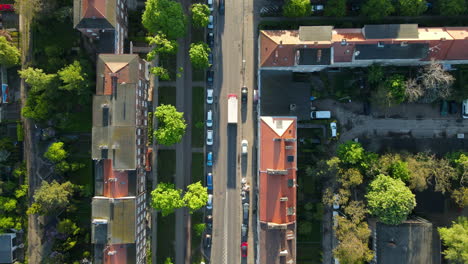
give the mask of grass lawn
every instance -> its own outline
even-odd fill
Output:
[[[204,182],[204,174],[203,176],[204,168],[204,154],[202,153],[192,153],[192,171],[191,169],[192,175],[192,182],[194,182],[201,181],[203,184]]]
[[[191,215],[192,223],[191,221],[192,227],[191,243],[192,255],[192,263],[200,263],[202,260],[201,250],[200,248],[202,239],[201,235],[196,234],[195,229],[196,228],[194,228],[196,224],[203,223],[203,213],[200,211],[198,211]]]
[[[201,69],[193,69],[192,72],[192,81],[204,81],[205,79],[205,70]]]
[[[160,66],[168,70],[170,78],[170,81],[174,81],[176,80],[177,68],[176,54],[164,54],[164,53],[160,55],[159,66]]]
[[[205,127],[204,120],[204,91],[205,91],[203,87],[193,87],[192,102],[192,147],[203,147],[204,133],[204,125]]]
[[[205,42],[205,38],[204,34],[205,30],[204,28],[197,28],[193,27],[191,28],[192,32],[191,39],[192,37],[192,43],[201,42]]]
[[[176,166],[176,155],[175,150],[159,150],[157,155],[157,168],[158,182],[168,182],[172,183],[174,182],[174,178]]]
[[[90,105],[89,107],[83,108],[83,111],[77,112],[72,112],[66,126],[62,128],[60,128],[60,132],[69,133],[87,133],[91,132],[92,128],[92,109]]]
[[[158,88],[158,99],[159,105],[164,104],[169,104],[175,106],[176,104],[176,87],[168,86],[163,86]]]
[[[297,263],[300,264],[321,264],[322,262],[322,257],[321,244],[313,244],[309,243],[297,242]]]
[[[175,215],[174,213],[164,217],[160,214],[158,214],[157,233],[157,250],[156,254],[157,258],[157,263],[164,263],[165,259],[169,257],[174,261],[175,256],[174,247],[173,243],[175,239]]]

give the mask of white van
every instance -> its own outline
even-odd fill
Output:
[[[462,105],[462,117],[466,119],[468,118],[468,99],[464,99],[466,100],[463,100]]]
[[[311,114],[311,119],[327,119],[331,118],[331,112],[329,111],[312,111]]]
[[[207,118],[206,123],[207,127],[211,127],[213,126],[212,111],[213,110],[209,110],[207,113]]]

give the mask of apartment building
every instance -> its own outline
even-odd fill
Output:
[[[128,35],[127,0],[74,0],[74,12],[73,16],[74,22],[74,27],[91,40],[95,45],[97,53],[109,53],[122,54],[124,51],[124,40]]]
[[[95,195],[92,201],[92,242],[94,246],[94,263],[123,263],[145,263],[147,227],[146,188],[146,165],[148,111],[147,104],[149,80],[148,63],[134,54],[99,54],[97,64],[96,94],[93,99],[92,158],[95,162]]]
[[[258,205],[259,211],[258,218],[258,233],[259,241],[258,246],[259,254],[258,263],[279,264],[291,264],[296,263],[296,203],[297,187],[296,183],[297,159],[297,117],[279,117],[261,116],[259,123],[259,140],[258,144],[259,150],[258,165],[259,171],[258,178]]]
[[[260,69],[275,70],[287,70],[299,72],[311,72],[318,71],[328,68],[351,67],[365,67],[375,63],[386,65],[419,65],[426,64],[433,59],[445,64],[468,64],[468,27],[440,27],[434,28],[420,27],[416,24],[388,24],[384,25],[366,25],[362,28],[352,28],[336,29],[332,26],[303,26],[296,30],[260,30],[259,44]]]

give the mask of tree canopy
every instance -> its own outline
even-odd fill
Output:
[[[159,144],[169,146],[179,142],[182,138],[185,132],[186,126],[185,120],[182,112],[178,112],[174,106],[170,105],[166,105],[162,104],[156,108],[155,116],[158,121],[158,129],[154,133],[154,135]]]
[[[399,10],[401,15],[406,16],[416,16],[420,15],[426,11],[427,9],[427,2],[424,0],[399,0],[398,3]]]
[[[177,52],[178,45],[176,40],[169,40],[164,33],[161,32],[152,37],[148,37],[146,38],[149,43],[149,45],[153,47],[153,48],[147,55],[147,60],[149,61],[154,59],[157,54],[165,53],[168,54],[173,54]]]
[[[62,142],[56,142],[52,143],[44,154],[44,157],[55,163],[57,163],[65,159],[68,155],[68,153],[63,149],[64,143]]]
[[[303,17],[309,15],[311,11],[311,4],[309,0],[287,0],[287,1],[283,7],[283,15],[287,17]]]
[[[345,163],[346,164],[357,165],[362,161],[364,156],[364,152],[365,152],[360,143],[352,141],[348,141],[338,146],[337,155],[341,162]]]
[[[174,184],[166,183],[162,182],[158,184],[156,189],[151,192],[152,199],[151,202],[151,206],[157,210],[161,210],[162,216],[166,216],[174,212],[175,209],[180,208],[184,206],[184,202],[181,197],[181,190],[175,188]]]
[[[346,0],[331,0],[329,1],[328,1],[326,7],[325,5],[324,14],[325,16],[336,17],[342,17],[346,15]]]
[[[208,5],[200,3],[196,3],[191,6],[192,15],[192,22],[195,27],[203,28],[207,26],[209,22],[210,9],[209,9]]]
[[[377,20],[389,15],[394,12],[394,8],[391,1],[389,0],[368,0],[363,6],[361,11],[362,15],[366,16],[372,20]]]
[[[88,95],[89,91],[89,84],[87,74],[83,71],[82,66],[79,61],[75,61],[71,64],[66,66],[57,72],[59,78],[63,84],[58,88],[63,90],[75,92],[79,96],[83,95]]]
[[[459,217],[456,221],[452,222],[452,226],[447,228],[447,227],[438,228],[439,233],[443,243],[446,248],[443,252],[445,258],[454,263],[468,263],[468,217]]]
[[[439,5],[439,10],[442,15],[449,16],[460,15],[466,12],[467,10],[467,6],[465,0],[440,0],[438,1]]]
[[[20,54],[19,50],[8,41],[5,36],[0,36],[0,65],[9,66],[11,66],[19,64],[20,60]]]
[[[209,67],[210,66],[208,58],[209,54],[211,50],[206,43],[202,42],[197,42],[199,43],[192,43],[190,46],[189,54],[192,65],[195,69],[204,69]]]
[[[32,213],[47,214],[51,214],[65,208],[69,204],[69,200],[73,193],[74,187],[72,183],[68,181],[62,184],[59,183],[54,180],[50,185],[47,181],[42,181],[41,186],[35,191],[34,196],[34,201]]]
[[[396,225],[404,221],[414,208],[416,205],[415,195],[411,191],[400,179],[394,179],[387,175],[379,174],[369,185],[369,190],[366,196],[369,208],[371,213],[379,218],[380,221],[386,224],[392,225]]]
[[[183,11],[181,3],[171,0],[147,0],[145,10],[142,16],[142,23],[144,26],[150,33],[155,34],[160,32],[166,35],[170,39],[176,39],[184,36],[186,31],[185,27],[186,25],[186,18]]]
[[[187,186],[187,190],[185,194],[184,193],[183,202],[184,200],[186,206],[190,209],[191,212],[195,211],[201,208],[207,204],[208,199],[208,195],[207,188],[202,185],[200,181],[198,181]]]
[[[56,75],[55,74],[51,74],[43,73],[45,72],[41,69],[29,67],[23,70],[18,71],[19,74],[21,78],[25,80],[26,83],[30,86],[33,91],[37,92],[46,90],[51,88],[56,77]]]

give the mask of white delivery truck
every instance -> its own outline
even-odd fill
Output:
[[[238,100],[237,95],[233,94],[229,94],[228,97],[228,124],[237,124],[238,116]]]
[[[311,114],[311,119],[327,119],[331,118],[331,112],[329,111],[312,111]]]

